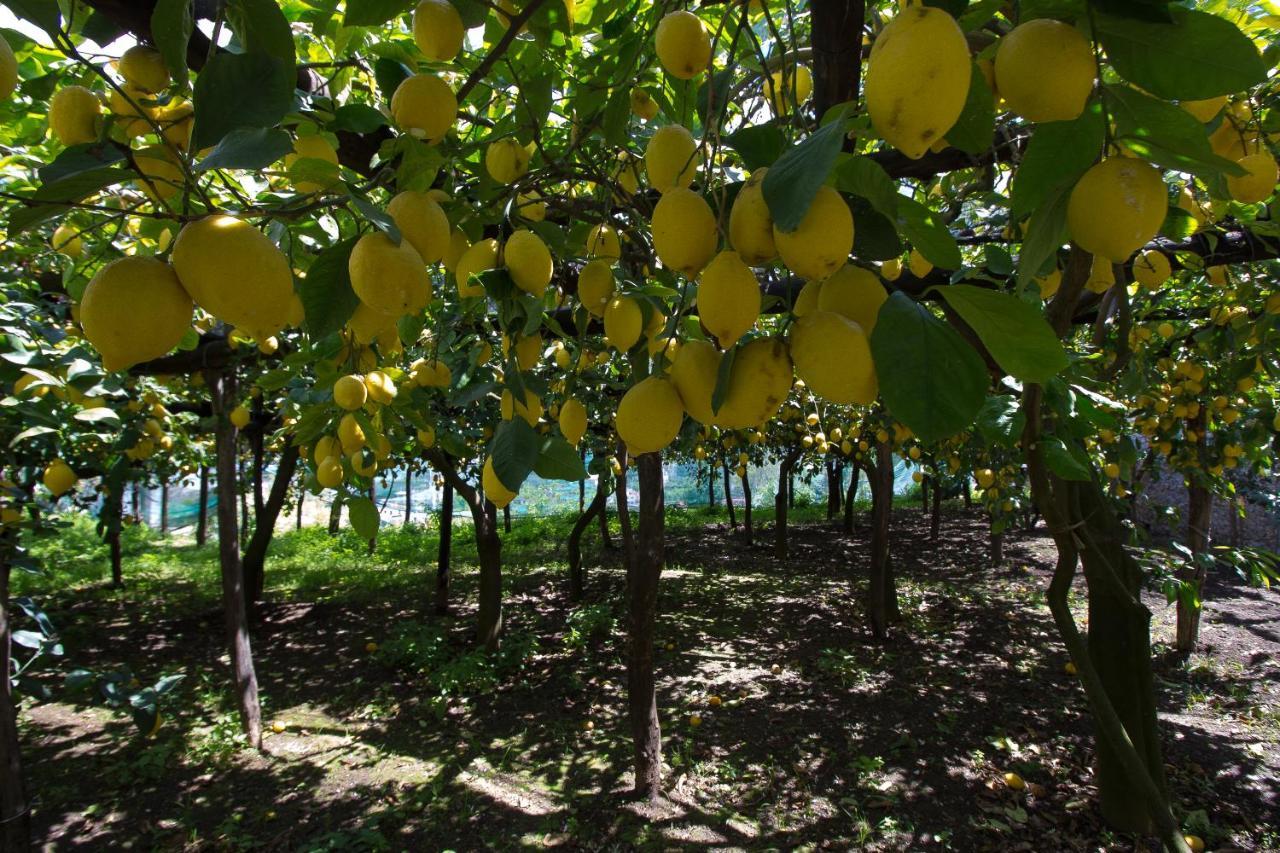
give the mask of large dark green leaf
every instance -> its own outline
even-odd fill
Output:
[[[61,14],[57,0],[5,0],[5,6],[18,17],[22,18],[34,24],[52,36],[58,33],[61,25]]]
[[[344,21],[344,26],[376,26],[386,23],[395,17],[408,11],[414,5],[410,0],[347,0]]]
[[[194,27],[192,0],[157,0],[151,16],[151,31],[155,42],[172,76],[183,90],[188,86],[187,46]]]
[[[1246,171],[1235,163],[1213,153],[1203,125],[1191,114],[1169,102],[1150,97],[1128,86],[1113,86],[1105,88],[1104,93],[1115,128],[1115,136],[1142,157],[1167,168],[1208,176],[1221,173],[1241,175]]]
[[[1073,184],[1098,158],[1104,141],[1105,122],[1100,106],[1094,102],[1075,120],[1043,123],[1037,126],[1014,176],[1011,191],[1011,216],[1017,222],[1043,204],[1054,191]]]
[[[854,256],[860,259],[882,261],[900,256],[904,250],[893,222],[873,208],[867,200],[858,196],[853,196],[849,201],[855,224]]]
[[[898,204],[900,196],[892,179],[881,165],[867,157],[855,156],[840,161],[834,172],[833,184],[839,191],[860,196],[868,201],[876,211],[891,220],[896,220],[898,216]]]
[[[805,139],[785,152],[768,170],[762,185],[763,194],[776,227],[785,232],[794,231],[804,218],[819,188],[827,179],[844,140],[845,121],[842,110],[838,116]]]
[[[510,420],[502,422],[495,431],[490,447],[490,456],[495,474],[503,485],[512,492],[517,492],[537,464],[542,442],[536,431],[518,414]]]
[[[322,338],[341,329],[351,317],[360,303],[352,287],[348,269],[349,258],[356,242],[354,238],[337,244],[321,252],[312,263],[302,284],[300,296],[303,305],[307,330],[313,339]]]
[[[296,53],[290,24],[276,0],[228,0],[226,7],[226,17],[246,53],[262,53],[280,60],[292,66],[296,60]]]
[[[296,74],[294,64],[260,52],[241,54],[220,53],[212,57],[197,77],[194,90],[195,128],[195,148],[200,149],[214,146],[231,131],[240,127],[274,127],[293,107]]]
[[[1020,405],[1014,396],[1005,394],[988,397],[978,414],[976,424],[979,434],[990,444],[1012,448],[1021,434],[1025,421]]]
[[[984,76],[975,64],[972,69],[969,91],[961,114],[953,126],[946,132],[945,137],[949,145],[971,154],[976,154],[987,151],[991,147],[993,136],[995,119],[994,98]]]
[[[1265,79],[1267,68],[1253,42],[1229,21],[1209,13],[1171,6],[1172,23],[1167,23],[1103,14],[1096,14],[1096,30],[1111,64],[1121,76],[1156,96],[1169,99],[1205,99],[1246,90]]]
[[[958,270],[963,264],[963,259],[955,239],[940,216],[924,204],[905,196],[898,199],[898,226],[903,235],[923,256],[937,267],[948,270]]]
[[[1045,464],[1053,474],[1065,480],[1086,481],[1091,479],[1089,465],[1083,451],[1074,451],[1074,447],[1069,447],[1062,439],[1055,436],[1042,436],[1039,440],[1040,448],[1044,456]]]
[[[53,161],[39,168],[38,172],[41,183],[47,185],[75,175],[109,166],[121,162],[126,158],[121,148],[113,144],[104,144],[92,143],[67,147],[56,156]]]
[[[541,478],[571,481],[578,481],[586,478],[587,473],[577,450],[563,438],[558,436],[548,436],[543,439],[534,468],[535,473]]]
[[[292,140],[288,133],[277,128],[239,128],[228,133],[211,152],[198,162],[193,168],[198,172],[213,169],[262,169],[279,160],[294,149]]]
[[[724,142],[739,154],[747,170],[752,171],[775,162],[786,149],[786,139],[776,124],[768,123],[744,127],[725,137]]]
[[[1018,262],[1016,282],[1020,289],[1035,276],[1040,275],[1045,264],[1067,240],[1066,214],[1070,195],[1068,188],[1062,187],[1055,190],[1038,206],[1030,218]]]
[[[380,524],[380,519],[378,509],[372,500],[365,496],[346,500],[347,509],[352,528],[363,540],[370,541],[376,537]]]
[[[956,284],[936,290],[974,331],[996,361],[1006,372],[1024,382],[1043,383],[1066,367],[1068,359],[1060,341],[1046,321],[1040,309],[1009,294],[970,285]]]
[[[925,442],[937,441],[957,433],[972,424],[985,399],[988,383],[985,367],[979,354],[952,328],[902,292],[894,292],[881,308],[871,338],[871,344],[881,395],[892,414]]]
[[[346,130],[362,134],[371,133],[384,125],[388,124],[386,116],[375,108],[367,104],[359,103],[350,103],[340,107],[335,111],[332,126],[335,130]]]

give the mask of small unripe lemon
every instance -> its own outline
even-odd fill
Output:
[[[790,232],[783,231],[775,224],[773,230],[778,251],[787,267],[803,278],[818,280],[823,279],[841,267],[847,260],[853,246],[854,236],[854,224],[850,209],[838,192],[832,188],[824,185],[819,188],[808,210],[797,228]]]
[[[96,141],[98,137],[101,103],[96,95],[85,87],[73,85],[63,87],[55,92],[50,102],[48,116],[49,126],[55,137],[65,146],[77,145]]]
[[[417,45],[428,60],[440,62],[451,62],[461,49],[464,41],[465,26],[456,8],[447,0],[422,0],[415,8],[412,19],[414,39]]]
[[[655,33],[655,47],[660,63],[667,72],[678,79],[689,80],[705,70],[711,58],[710,36],[701,20],[690,12],[681,10],[668,13],[660,21]]]
[[[539,236],[526,229],[517,229],[508,239],[503,250],[504,262],[515,284],[522,290],[535,296],[542,297],[551,279],[554,269],[552,257],[546,245]]]
[[[672,189],[665,192],[654,209],[652,220],[652,237],[655,252],[664,265],[691,278],[697,275],[707,264],[715,253],[718,235],[715,216],[702,196],[688,189]]]
[[[486,169],[495,182],[505,185],[513,183],[527,173],[531,156],[530,151],[513,138],[505,138],[494,141],[487,146],[484,159]]]
[[[683,422],[684,411],[680,396],[671,382],[664,378],[651,376],[634,385],[623,397],[617,410],[616,425],[619,437],[626,443],[629,452],[636,455],[662,450],[674,440]]]
[[[597,317],[603,317],[606,306],[612,298],[615,290],[615,282],[613,270],[610,262],[601,258],[587,262],[580,270],[577,283],[579,300],[590,314]]]
[[[729,348],[756,323],[761,307],[760,285],[756,277],[735,251],[728,250],[719,253],[702,272],[697,289],[696,303],[701,323],[717,340],[722,348]]]
[[[729,235],[731,244],[745,262],[753,267],[767,264],[777,256],[777,249],[774,238],[773,220],[762,191],[762,183],[768,168],[760,168],[755,171],[740,189],[732,205],[729,220]]]
[[[396,89],[392,97],[390,107],[396,125],[405,132],[429,142],[437,142],[453,127],[457,116],[458,106],[455,94],[444,81],[431,74],[416,74],[404,79]]]
[[[1019,25],[1001,39],[996,53],[994,69],[997,89],[1011,110],[1030,122],[1070,121],[1080,115],[1093,88],[1096,71],[1094,54],[1088,39],[1074,26],[1048,18],[1038,18]]]
[[[689,131],[681,125],[673,124],[658,129],[647,143],[644,160],[650,186],[662,192],[675,188],[686,188],[692,183],[701,159],[696,143]]]

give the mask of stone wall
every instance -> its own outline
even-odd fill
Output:
[[[1237,498],[1244,502],[1245,513],[1241,518],[1226,499],[1214,497],[1210,535],[1212,544],[1239,547],[1261,547],[1280,552],[1280,474],[1258,475],[1241,472],[1231,477],[1236,486]],[[1185,541],[1188,494],[1182,476],[1156,463],[1155,468],[1145,473],[1142,490],[1136,500],[1135,521],[1148,531],[1156,542]]]

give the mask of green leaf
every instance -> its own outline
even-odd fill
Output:
[[[273,127],[293,108],[296,74],[293,63],[262,53],[255,52],[241,54],[219,53],[214,55],[198,75],[194,87],[195,149],[213,147],[234,129],[241,127]]]
[[[370,133],[387,124],[387,118],[377,109],[367,104],[359,103],[350,103],[338,108],[335,112],[333,121],[330,125],[335,129],[349,131],[362,134]]]
[[[923,256],[937,267],[948,270],[958,270],[963,264],[963,259],[955,239],[940,216],[925,205],[913,199],[903,196],[898,201],[898,226],[903,235]]]
[[[712,414],[717,413],[727,397],[730,386],[730,379],[733,365],[738,349],[737,344],[724,352],[719,363],[718,368],[716,385],[713,391],[711,402]]]
[[[794,231],[804,218],[819,188],[828,178],[844,140],[845,110],[841,110],[836,118],[787,151],[773,163],[766,174],[762,187],[764,197],[776,227],[785,232]]]
[[[944,135],[948,144],[963,151],[973,154],[984,152],[991,148],[995,123],[994,98],[984,76],[974,63],[972,68],[969,91],[961,114],[955,123]]]
[[[56,0],[6,0],[5,6],[18,17],[26,20],[34,24],[52,36],[58,34],[61,24],[61,13]]]
[[[520,416],[516,415],[510,420],[502,422],[495,431],[490,447],[490,455],[494,472],[500,481],[509,491],[517,492],[534,468],[542,446],[542,440],[533,428]]]
[[[544,438],[534,468],[535,474],[544,479],[579,481],[585,479],[587,474],[577,450],[560,436],[549,436]]]
[[[1050,122],[1037,125],[1022,160],[1014,174],[1011,191],[1011,217],[1017,222],[1042,205],[1054,191],[1073,184],[1097,159],[1104,141],[1105,122],[1100,106],[1094,102],[1078,118],[1068,121]]]
[[[733,76],[733,69],[726,69],[714,73],[711,78],[703,82],[698,89],[695,103],[695,107],[703,127],[711,127],[717,124],[716,120],[723,112],[728,95]]]
[[[1066,367],[1069,361],[1060,341],[1046,321],[1040,309],[1009,294],[970,285],[957,284],[935,289],[974,331],[1002,369],[1023,382],[1043,383]]]
[[[955,434],[972,424],[985,399],[988,385],[987,373],[981,357],[956,331],[902,292],[894,292],[881,308],[871,338],[871,346],[881,395],[892,414],[925,442],[937,441]]]
[[[1018,439],[1026,422],[1018,401],[1013,395],[996,395],[987,398],[977,416],[976,427],[982,438],[990,444],[1012,448]]]
[[[1168,99],[1206,99],[1247,90],[1265,79],[1267,68],[1253,42],[1228,20],[1208,13],[1171,5],[1172,23],[1162,23],[1104,14],[1096,14],[1096,31],[1111,64],[1122,77],[1156,96]]]
[[[372,541],[377,535],[380,524],[380,518],[378,508],[369,497],[358,497],[345,501],[347,508],[352,529],[365,541]]]
[[[44,185],[26,197],[30,203],[25,206],[15,206],[8,217],[7,228],[10,237],[26,229],[42,223],[64,212],[69,208],[62,202],[77,202],[106,188],[130,179],[134,173],[116,166],[111,166],[80,171]]]
[[[1202,124],[1191,114],[1169,102],[1153,98],[1126,86],[1110,86],[1103,90],[1115,128],[1115,137],[1137,154],[1157,164],[1174,170],[1209,176],[1219,174],[1243,175],[1247,171],[1235,163],[1214,154]]]
[[[406,0],[347,0],[344,21],[344,26],[379,26],[408,11],[414,5]]]
[[[173,78],[184,91],[188,87],[187,47],[194,28],[192,9],[192,0],[157,0],[151,16],[151,32],[157,48],[160,52]]]
[[[893,221],[898,218],[898,203],[901,197],[894,182],[882,166],[867,157],[858,156],[843,159],[835,169],[833,185],[842,192],[854,194],[867,200],[877,212]]]
[[[123,151],[117,145],[92,143],[67,147],[57,155],[52,162],[40,167],[38,171],[40,181],[46,185],[65,178],[118,163],[126,159]]]
[[[360,303],[351,285],[348,268],[349,258],[357,238],[352,238],[324,250],[313,261],[300,288],[300,297],[303,304],[307,330],[313,339],[319,339],[340,330],[351,317]]]
[[[725,137],[724,142],[739,154],[746,169],[750,172],[769,165],[778,159],[786,149],[786,138],[776,124],[767,123],[744,127]]]
[[[109,44],[127,32],[120,25],[100,12],[94,10],[82,23],[80,29],[80,35],[89,40],[101,45]]]
[[[1041,203],[1030,218],[1018,262],[1016,282],[1019,290],[1034,277],[1038,276],[1048,260],[1054,255],[1067,239],[1066,213],[1070,195],[1068,190],[1064,187],[1055,190]]]
[[[279,160],[293,150],[293,143],[288,133],[277,128],[240,128],[230,132],[215,146],[213,150],[194,166],[196,173],[213,169],[238,169],[255,170],[264,168]]]
[[[602,129],[605,141],[611,145],[624,145],[626,140],[630,114],[629,88],[625,87],[617,87],[610,97],[605,108],[602,120]]]
[[[1087,481],[1091,479],[1090,471],[1087,460],[1083,460],[1061,439],[1055,436],[1042,436],[1039,441],[1046,465],[1053,474],[1064,480]],[[1081,457],[1084,451],[1079,451]]]
[[[385,100],[389,102],[400,83],[414,72],[396,60],[385,57],[379,57],[374,63],[374,75],[379,89]]]
[[[348,194],[351,202],[365,219],[372,223],[390,239],[396,245],[400,244],[402,236],[393,219],[385,211],[356,192],[352,187],[348,185]]]
[[[465,28],[470,29],[484,25],[490,14],[490,7],[480,0],[450,0],[458,11]]]
[[[859,196],[852,196],[849,205],[852,211],[855,225],[854,256],[864,260],[887,260],[902,255],[903,246],[893,222],[875,210],[867,200]]]
[[[225,12],[228,23],[236,34],[245,53],[262,53],[292,65],[297,60],[291,27],[280,6],[275,0],[227,0]]]
[[[120,425],[120,417],[114,410],[104,407],[88,408],[78,412],[74,416],[75,420],[86,423],[105,423],[113,425]]]

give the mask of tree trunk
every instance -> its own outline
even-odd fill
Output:
[[[614,548],[610,533],[608,516],[607,501],[606,504],[597,515],[599,523],[599,529],[603,548],[609,550]],[[598,479],[603,482],[605,477],[605,474],[599,474]]]
[[[779,560],[787,559],[789,547],[788,542],[788,511],[790,503],[789,487],[791,471],[800,454],[800,450],[792,450],[779,462],[778,490],[775,496],[775,516],[774,545],[775,557]]]
[[[512,528],[512,519],[511,515],[510,504],[507,505],[502,508],[503,518],[503,527],[505,533],[510,533]]]
[[[634,790],[637,796],[652,800],[661,794],[661,733],[656,702],[654,663],[654,633],[657,611],[659,582],[664,560],[664,502],[661,455],[657,453],[639,455],[637,460],[640,500],[637,552],[628,569],[628,705],[634,752]]]
[[[496,509],[490,501],[472,508],[479,564],[479,602],[477,640],[487,651],[496,651],[499,647],[503,629],[501,543],[497,528]]]
[[[888,442],[877,442],[876,447],[876,462],[870,473],[872,493],[872,523],[870,576],[868,590],[868,615],[872,634],[878,642],[887,638],[889,625],[897,617],[897,597],[889,551],[894,477],[892,451]]]
[[[717,479],[713,464],[708,460],[707,476],[708,480],[708,487],[709,507],[713,509],[717,506],[716,491],[716,481]]]
[[[207,538],[208,512],[209,482],[209,467],[203,463],[200,467],[199,492],[199,501],[195,541],[197,547],[202,547],[206,544]]]
[[[850,534],[854,533],[854,507],[860,479],[861,469],[858,464],[851,465],[850,484],[845,499],[843,524],[845,532]]]
[[[405,507],[403,523],[406,527],[410,525],[412,517],[412,469],[406,466],[405,473],[404,489],[405,499]]]
[[[794,471],[792,468],[792,472],[788,476],[787,490],[788,508],[794,508],[795,504]]]
[[[754,544],[754,534],[752,518],[752,497],[749,479],[749,474],[744,468],[744,472],[741,477],[741,482],[744,499],[744,508],[743,513],[745,540],[746,545],[751,546]]]
[[[607,499],[607,492],[604,486],[604,479],[600,477],[597,489],[592,501],[579,516],[572,529],[567,543],[569,566],[570,600],[576,602],[581,601],[584,594],[584,576],[582,568],[581,539],[594,516],[604,511]]]
[[[106,503],[110,502],[109,514],[105,531],[109,547],[112,580],[110,585],[114,588],[121,588],[123,584],[122,557],[122,547],[121,540],[123,517],[123,495],[109,496],[104,503],[104,510],[108,510]]]
[[[328,524],[328,534],[335,537],[340,531],[342,511],[342,503],[340,497],[336,495],[331,503],[330,514]]]
[[[842,472],[839,472],[833,459],[828,457],[825,464],[827,487],[827,520],[832,522],[840,513],[840,508],[842,493]]]
[[[248,505],[248,490],[244,488],[245,476],[244,463],[243,459],[237,459],[237,467],[235,481],[238,485],[238,494],[240,510],[239,534],[240,538],[239,547],[243,548],[247,543],[247,538],[250,531],[250,519]]]
[[[1187,547],[1191,552],[1191,559],[1178,569],[1177,576],[1184,586],[1177,599],[1176,652],[1188,656],[1197,647],[1201,609],[1200,604],[1206,573],[1203,556],[1209,552],[1212,514],[1212,494],[1194,471],[1188,491]]]
[[[444,616],[449,615],[449,599],[451,548],[453,528],[454,489],[452,483],[446,479],[443,485],[439,522],[439,540],[436,578],[435,611],[437,615]]]
[[[972,509],[972,492],[969,479],[967,476],[963,478],[962,489],[961,489],[964,507],[967,510]]]
[[[578,509],[580,515],[585,511],[585,479],[578,481]],[[586,454],[584,447],[579,454],[585,469],[585,458]]]
[[[376,482],[371,476],[370,482],[367,488],[366,496],[371,503],[377,508],[376,493]],[[367,545],[367,554],[371,556],[375,553],[377,541],[377,529],[369,539]]]
[[[30,850],[30,807],[25,796],[16,707],[10,680],[11,666],[11,636],[12,630],[9,600],[11,565],[12,531],[0,535],[0,850],[17,852]]]
[[[161,484],[160,528],[162,536],[168,534],[169,520],[169,485],[167,481]]]
[[[811,44],[813,56],[814,88],[813,92],[816,115],[820,120],[830,108],[845,102],[858,100],[861,60],[862,31],[865,13],[863,0],[814,0],[811,9]]]
[[[276,522],[283,507],[299,459],[300,449],[290,443],[280,455],[269,495],[264,503],[256,520],[253,532],[244,554],[243,562],[247,600],[252,604],[261,600],[265,579],[265,558],[273,537]]]
[[[993,566],[1001,566],[1004,562],[1004,541],[1003,532],[996,532],[993,526],[990,531],[989,542],[990,560]]]
[[[295,531],[300,531],[303,525],[304,511],[304,503],[306,495],[306,485],[307,475],[305,470],[299,471],[299,481],[297,491],[297,500],[295,526]]]
[[[634,558],[635,546],[628,504],[627,485],[628,459],[625,447],[620,441],[617,457],[621,467],[615,483],[615,500],[618,514],[626,563],[628,567]]]
[[[731,483],[729,467],[727,462],[722,462],[722,468],[725,500],[732,530],[736,530],[737,526],[736,510],[731,490]]]
[[[131,493],[133,514],[138,524],[146,525],[146,520],[141,499],[141,486],[136,480],[132,486]]]
[[[932,491],[932,502],[930,524],[930,541],[937,542],[940,536],[941,512],[941,504],[942,490],[936,482]]]
[[[229,419],[229,410],[235,398],[235,375],[211,370],[205,374],[216,420],[216,447],[219,549],[227,637],[236,695],[243,729],[251,746],[261,749],[261,713],[248,627],[242,567],[240,557],[235,500],[237,491],[236,448],[236,429]]]
[[[253,490],[253,506],[255,523],[260,518],[265,501],[264,477],[265,459],[264,437],[262,427],[255,422],[251,427],[250,438],[252,454],[253,474],[252,482]]]

